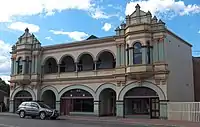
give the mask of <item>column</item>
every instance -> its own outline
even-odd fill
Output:
[[[75,69],[77,73],[78,71],[78,63],[76,61],[75,65]]]
[[[134,48],[130,47],[129,52],[129,65],[133,65],[133,49]]]
[[[142,64],[147,64],[147,47],[142,47]]]
[[[31,69],[31,73],[35,73],[35,56],[36,55],[32,56],[32,60]]]
[[[60,114],[60,101],[56,101],[56,109]]]
[[[125,44],[121,44],[121,49],[120,47],[121,51],[121,63],[120,61],[121,65],[121,66],[125,66]]]
[[[94,61],[94,69],[96,72],[97,68],[97,61]]]
[[[120,100],[117,100],[116,103],[116,116],[119,117],[124,117],[124,102]]]
[[[157,41],[154,41],[153,46],[153,62],[157,62],[158,60],[158,46]]]
[[[58,64],[58,72],[60,75],[60,64]]]
[[[38,56],[35,56],[35,65],[34,63],[35,67],[35,73],[38,74],[38,64],[39,60],[38,62]]]
[[[127,44],[126,49],[126,58],[125,56],[126,62],[126,66],[130,65],[129,64],[129,46]]]
[[[99,101],[94,101],[94,112],[95,116],[99,116],[99,110],[100,106],[99,105]]]
[[[22,69],[22,74],[25,74],[26,69],[25,71],[26,67],[26,60],[22,60],[22,66],[23,64]]]
[[[9,103],[9,111],[10,113],[14,113],[14,100],[10,100]]]
[[[31,68],[32,64],[31,66],[32,60],[29,60],[29,72],[27,73],[31,74]]]
[[[13,73],[15,76],[16,72],[16,60],[14,58],[13,63]]]
[[[158,60],[160,61],[164,61],[164,40],[159,40],[158,44],[159,56],[158,54],[159,58]]]
[[[153,48],[150,48],[150,62],[152,65],[153,61]]]
[[[120,46],[121,45],[117,44],[117,54],[116,63],[116,67],[119,67],[120,65],[120,58],[121,60],[120,56],[121,58],[120,51]]]
[[[18,61],[16,61],[15,64],[15,74],[18,74]]]
[[[14,73],[14,59],[11,59],[11,75],[15,74]]]

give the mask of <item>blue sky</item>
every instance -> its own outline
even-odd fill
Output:
[[[147,11],[150,10],[152,14],[163,20],[166,24],[168,28],[184,39],[189,42],[193,45],[193,55],[196,56],[200,55],[200,43],[200,0],[179,0],[181,1],[173,0],[13,0],[0,0],[0,75],[3,79],[8,80],[10,72],[10,55],[9,53],[12,45],[16,42],[18,37],[23,34],[25,28],[29,27],[30,31],[34,33],[43,45],[49,45],[61,43],[67,43],[78,40],[82,40],[86,38],[91,35],[95,35],[99,37],[114,35],[115,33],[115,29],[124,19],[126,15],[131,14],[135,10],[135,6],[137,3],[141,5],[141,10]]]

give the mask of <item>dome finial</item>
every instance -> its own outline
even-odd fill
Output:
[[[26,33],[29,33],[29,29],[27,27],[25,30]]]
[[[135,7],[136,9],[140,9],[140,5],[138,3]]]

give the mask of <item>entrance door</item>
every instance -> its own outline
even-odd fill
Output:
[[[72,101],[73,103],[72,99],[62,99],[61,104],[61,113],[63,113],[63,115],[69,115],[69,114],[72,110]]]
[[[160,108],[159,105],[159,98],[150,98],[150,117],[153,119],[158,119],[160,114],[159,109]]]

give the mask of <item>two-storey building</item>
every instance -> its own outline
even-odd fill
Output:
[[[121,117],[138,116],[146,116],[150,118],[158,118],[164,107],[162,104],[167,101],[194,101],[193,73],[192,60],[191,45],[176,35],[168,29],[163,21],[158,19],[149,12],[143,12],[138,4],[135,10],[131,15],[126,16],[126,22],[121,24],[116,30],[116,35],[100,38],[92,36],[85,40],[71,43],[61,44],[46,46],[42,46],[38,39],[26,29],[24,34],[17,41],[12,50],[12,63],[10,105],[10,112],[14,112],[19,104],[23,101],[31,100],[36,101],[41,101],[58,110],[64,115],[83,115],[108,116],[108,115]]]

